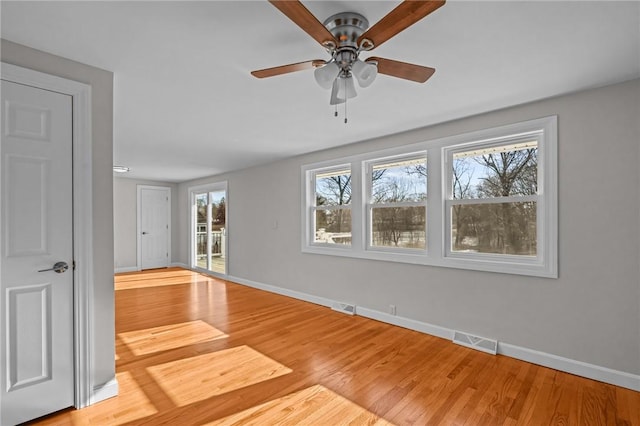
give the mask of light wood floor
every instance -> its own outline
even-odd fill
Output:
[[[375,424],[384,425],[640,425],[640,393],[582,378],[506,357],[489,355],[434,337],[356,316],[352,317],[322,307],[178,269],[116,275],[116,324],[117,374],[121,395],[82,410],[68,410],[40,420],[37,425],[265,425],[278,424],[301,425]]]

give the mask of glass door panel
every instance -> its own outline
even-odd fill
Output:
[[[195,266],[205,269],[207,269],[207,212],[207,205],[208,203],[207,194],[196,194],[196,213],[195,221],[196,261],[197,262]]]
[[[210,232],[209,236],[211,260],[208,269],[214,272],[225,274],[226,250],[225,248],[226,244],[226,191],[217,191],[213,192],[209,192],[209,203],[211,209]]]

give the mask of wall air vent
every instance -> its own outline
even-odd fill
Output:
[[[355,305],[340,302],[336,302],[332,304],[332,309],[336,311],[351,315],[355,315]]]
[[[497,351],[497,347],[498,341],[482,337],[471,335],[470,334],[458,331],[454,331],[453,342],[467,347],[485,352],[496,355]]]

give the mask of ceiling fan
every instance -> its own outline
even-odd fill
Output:
[[[317,59],[259,70],[250,73],[257,78],[265,78],[302,70],[315,69],[314,74],[317,84],[326,89],[331,89],[330,105],[336,105],[356,96],[354,77],[361,87],[369,87],[379,73],[416,82],[423,83],[433,75],[436,69],[379,57],[369,57],[363,61],[359,57],[361,52],[370,51],[428,15],[443,5],[446,0],[425,1],[405,0],[370,28],[367,19],[360,14],[352,12],[338,13],[326,19],[323,25],[300,1],[280,0],[269,0],[272,4],[325,48],[332,57],[328,60]]]

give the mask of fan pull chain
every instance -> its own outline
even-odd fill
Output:
[[[337,119],[338,115],[338,105],[336,104],[335,106],[334,117],[336,117]]]
[[[344,117],[344,122],[346,125],[348,121],[347,116],[347,99],[345,99],[344,108],[344,113],[345,119]]]
[[[345,96],[344,109],[344,114],[345,118],[344,119],[344,123],[347,124],[347,102],[348,98],[347,94],[347,90],[346,85],[347,87],[346,79],[345,77],[344,82],[344,92]]]

